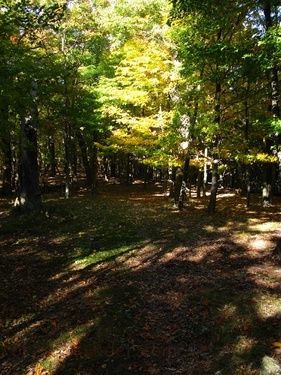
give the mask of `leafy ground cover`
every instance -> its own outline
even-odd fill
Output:
[[[281,356],[281,309],[280,286],[281,276],[280,259],[281,253],[280,198],[276,198],[273,207],[262,208],[258,197],[254,197],[251,207],[245,208],[245,199],[228,192],[219,194],[216,215],[210,216],[206,211],[207,201],[203,198],[189,200],[182,212],[172,209],[171,201],[164,199],[161,186],[151,186],[146,189],[137,184],[130,187],[107,185],[97,197],[81,191],[66,201],[53,194],[44,196],[45,214],[19,216],[10,213],[10,201],[0,200],[1,235],[0,240],[0,304],[0,374],[5,375],[104,375],[179,374],[183,375],[222,374],[259,374],[265,359],[269,359],[277,369]]]

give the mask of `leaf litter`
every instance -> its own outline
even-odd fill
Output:
[[[281,320],[280,279],[280,255],[275,249],[279,240],[280,202],[270,209],[263,209],[256,201],[248,211],[241,203],[241,197],[219,197],[217,215],[209,217],[205,209],[207,202],[203,198],[187,202],[183,212],[175,212],[170,201],[165,200],[159,193],[159,187],[150,186],[146,191],[134,186],[129,190],[114,186],[96,197],[86,195],[74,197],[67,202],[50,197],[45,199],[48,215],[15,218],[6,213],[2,225],[0,264],[1,279],[0,342],[0,372],[4,375],[19,375],[102,374],[106,375],[169,374],[258,374],[264,358],[268,355],[280,362]]]

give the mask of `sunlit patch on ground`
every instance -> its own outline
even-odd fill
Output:
[[[281,316],[281,299],[279,294],[274,294],[265,293],[255,296],[252,301],[255,305],[256,311],[257,311],[257,315],[262,319],[266,319],[277,316],[277,315]]]
[[[234,346],[232,351],[239,355],[244,354],[251,350],[252,349],[254,345],[256,345],[258,341],[255,339],[246,335],[242,335],[242,336],[237,337],[237,341]]]
[[[278,291],[281,287],[281,271],[280,267],[270,264],[268,264],[264,263],[266,264],[257,265],[250,267],[249,266],[248,272],[254,282],[258,285],[266,287],[276,288]],[[280,296],[280,300],[281,302],[281,298]]]
[[[250,247],[254,250],[260,250],[264,251],[265,250],[269,250],[270,247],[272,247],[272,242],[268,240],[263,239],[263,238],[256,237],[251,239]]]
[[[27,370],[27,375],[32,375],[43,374],[44,372],[48,374],[50,371],[54,372],[66,361],[69,356],[74,354],[76,350],[78,356],[79,352],[79,345],[82,339],[86,336],[90,329],[94,326],[94,322],[90,322],[86,324],[76,327],[75,329],[68,332],[65,332],[53,343],[48,355],[43,357],[37,361],[37,363],[31,366]]]

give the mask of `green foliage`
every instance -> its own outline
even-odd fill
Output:
[[[244,153],[236,156],[236,160],[240,160],[238,161],[245,163],[243,164],[262,163],[276,163],[278,160],[276,156],[274,155],[270,155],[267,153],[262,153],[257,150],[253,149],[250,154],[246,154]]]
[[[153,165],[181,164],[187,154],[196,159],[208,146],[210,154],[230,158],[251,155],[252,161],[270,151],[264,149],[264,138],[273,141],[274,133],[280,133],[280,123],[268,109],[270,95],[269,78],[273,68],[279,70],[280,52],[280,28],[278,22],[280,15],[275,3],[271,4],[277,14],[271,27],[264,27],[264,11],[262,3],[246,2],[239,4],[235,1],[222,4],[217,0],[205,1],[176,0],[169,2],[165,0],[146,0],[88,1],[84,0],[62,1],[29,0],[21,1],[2,1],[0,12],[0,79],[1,133],[11,141],[15,151],[19,118],[28,114],[35,105],[30,95],[32,80],[37,82],[36,102],[40,115],[39,142],[42,160],[48,162],[47,137],[53,137],[58,145],[58,159],[64,162],[64,141],[66,136],[74,149],[78,144],[77,132],[82,131],[87,157],[91,161],[93,147],[98,145],[102,151],[130,153],[145,163]],[[1,141],[3,152],[5,142]]]
[[[125,2],[117,2],[114,7],[117,15],[124,14],[126,25],[126,18],[130,13],[130,20],[134,29],[121,41],[118,51],[115,44],[116,36],[113,43],[112,66],[111,74],[100,81],[99,89],[103,115],[111,121],[112,127],[112,134],[107,143],[116,150],[122,150],[142,158],[143,162],[149,164],[161,164],[166,159],[170,159],[173,152],[165,146],[169,131],[168,128],[171,121],[171,102],[169,98],[170,91],[174,86],[173,78],[174,72],[171,45],[168,41],[165,24],[167,12],[167,5],[163,2],[140,1],[136,3],[126,1],[126,9],[121,8]],[[155,10],[151,14],[151,8]]]
[[[273,162],[277,159],[268,150],[264,151],[264,139],[272,139],[274,131],[279,131],[279,122],[275,119],[270,126],[270,120],[272,113],[268,112],[268,101],[270,94],[268,87],[270,69],[277,66],[280,59],[280,27],[273,25],[265,30],[260,18],[264,13],[263,5],[249,2],[237,6],[236,2],[226,3],[222,5],[220,1],[186,1],[176,0],[172,2],[173,7],[170,15],[171,35],[176,44],[179,60],[181,64],[181,73],[184,78],[183,85],[190,84],[185,92],[180,87],[180,113],[187,113],[191,120],[192,126],[189,131],[193,139],[189,146],[198,154],[202,153],[206,145],[210,148],[212,153],[228,158],[235,157],[246,162]]]
[[[271,122],[272,129],[275,134],[277,133],[281,133],[281,119],[278,119],[274,118]]]

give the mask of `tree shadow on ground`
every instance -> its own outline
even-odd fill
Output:
[[[233,216],[221,214],[211,217],[191,204],[183,213],[175,212],[161,200],[143,203],[99,198],[99,202],[79,201],[77,205],[88,207],[89,213],[84,209],[74,228],[72,220],[77,221],[77,208],[72,201],[74,216],[60,223],[60,231],[54,233],[54,224],[46,223],[43,227],[46,231],[45,236],[25,233],[14,239],[8,235],[2,243],[1,260],[1,314],[2,337],[1,344],[1,374],[50,374],[54,375],[85,374],[121,375],[132,374],[215,374],[218,370],[222,374],[256,374],[265,355],[280,357],[272,344],[281,340],[280,317],[280,259],[271,249],[275,231],[263,233],[260,227],[280,216],[270,216],[270,212],[244,214],[233,207]],[[89,222],[90,215],[96,215],[98,220]]]

